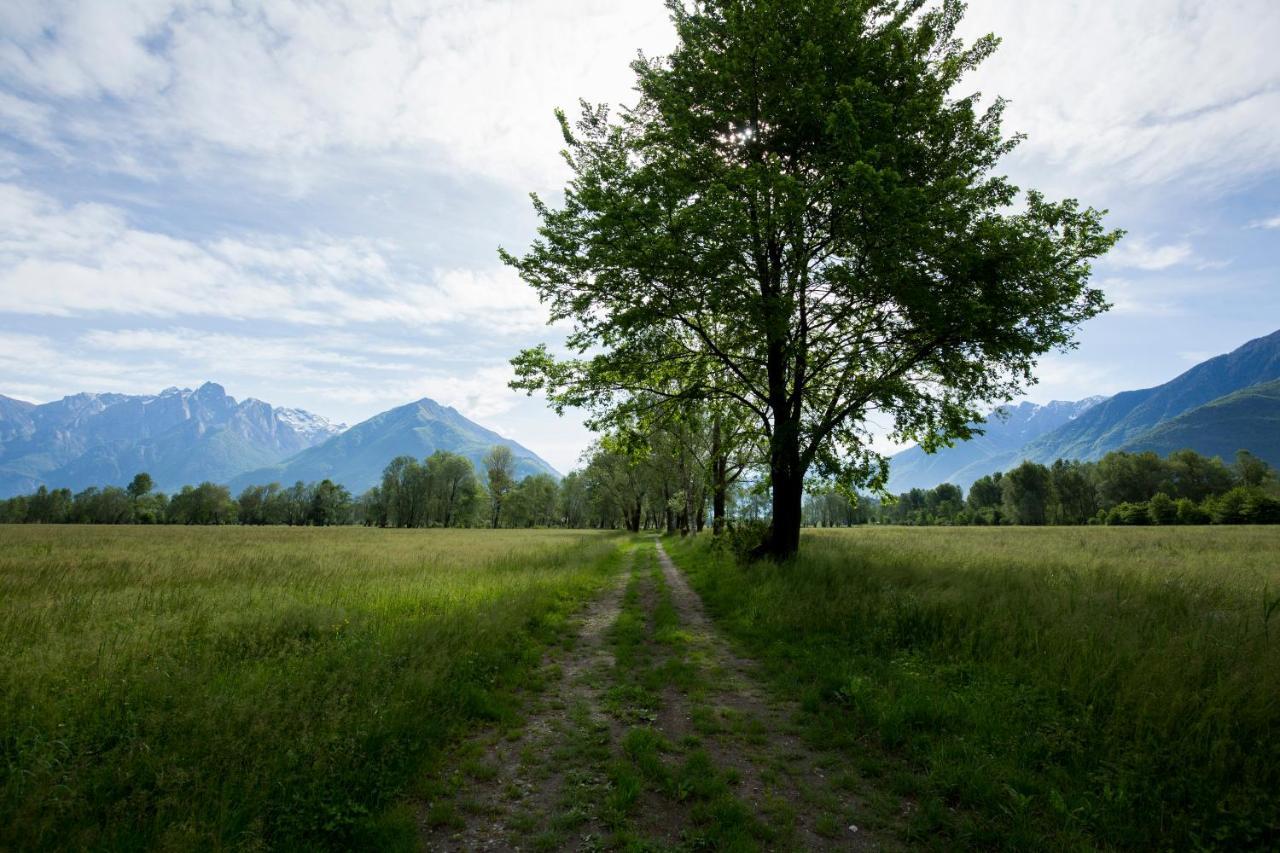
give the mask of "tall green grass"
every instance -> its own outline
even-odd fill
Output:
[[[956,528],[883,528],[807,533],[800,558],[784,565],[740,565],[704,540],[671,546],[717,619],[763,661],[778,687],[803,699],[813,737],[844,750],[870,790],[886,790],[907,801],[907,838],[915,845],[1042,849],[1091,847],[1263,849],[1280,845],[1280,529]]]
[[[412,838],[412,825],[385,816],[434,753],[471,720],[509,716],[508,692],[537,660],[541,645],[559,636],[567,613],[599,588],[616,562],[616,538],[566,531],[400,531],[355,529],[0,527],[0,849],[219,849],[388,847]]]

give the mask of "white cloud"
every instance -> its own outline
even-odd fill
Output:
[[[1249,228],[1254,229],[1275,229],[1280,228],[1280,215],[1269,218],[1258,220],[1250,224]]]
[[[10,0],[0,12],[0,78],[21,94],[0,108],[29,138],[52,139],[45,101],[57,107],[60,133],[125,149],[147,146],[179,161],[202,162],[202,149],[269,161],[280,178],[295,179],[306,158],[322,152],[411,150],[441,170],[466,170],[524,187],[556,187],[564,176],[550,110],[575,107],[578,99],[617,102],[631,98],[629,61],[637,49],[665,53],[674,39],[662,3],[606,0],[452,0],[448,2],[336,2],[208,3],[183,0]],[[1005,40],[998,54],[974,75],[971,86],[1012,98],[1009,127],[1030,133],[1023,158],[1102,182],[1159,183],[1177,178],[1214,185],[1273,168],[1280,162],[1280,68],[1273,58],[1280,6],[1270,0],[1145,0],[1141,2],[989,0],[972,6],[964,30],[970,36],[992,30]],[[114,157],[115,168],[152,159],[125,152]]]
[[[1060,355],[1047,355],[1040,360],[1036,368],[1037,384],[1028,389],[1026,399],[1043,404],[1055,400],[1078,400],[1097,395],[1111,395],[1130,387],[1123,372],[1117,365],[1106,363],[1091,363],[1074,356]]]
[[[483,419],[506,413],[519,405],[525,396],[506,387],[513,375],[510,365],[500,360],[474,361],[461,370],[457,365],[420,360],[435,351],[393,344],[380,348],[354,336],[253,336],[213,332],[186,327],[91,330],[67,342],[43,335],[0,332],[0,375],[5,376],[5,394],[22,394],[43,401],[81,390],[153,393],[172,384],[193,386],[210,379],[221,382],[236,396],[257,396],[276,404],[301,400],[319,413],[357,420],[425,396],[454,407],[470,418]],[[273,390],[281,376],[288,376],[290,400],[284,401]],[[409,358],[393,360],[401,352]]]
[[[1169,317],[1184,313],[1180,298],[1186,295],[1188,289],[1185,283],[1176,285],[1162,280],[1149,279],[1137,280],[1110,276],[1098,283],[1111,305],[1110,313],[1114,315],[1159,316]]]
[[[1186,262],[1192,258],[1193,252],[1190,244],[1186,242],[1164,245],[1154,245],[1143,239],[1134,237],[1126,237],[1107,256],[1105,261],[1115,266],[1151,271],[1163,270]]]
[[[972,86],[988,95],[999,94],[1011,99],[1006,126],[1029,134],[1021,159],[1089,178],[1110,188],[1178,180],[1202,186],[1226,184],[1280,166],[1280,66],[1273,55],[1280,28],[1280,4],[1267,0],[1146,0],[1120,3],[1092,0],[1032,4],[1021,0],[992,0],[971,6],[964,30],[971,35],[992,30],[1004,40],[997,54],[973,76]]]
[[[288,375],[293,393],[300,393],[325,413],[341,406],[344,416],[354,409],[370,414],[424,397],[455,407],[470,417],[481,418],[508,411],[518,402],[520,396],[506,387],[513,375],[508,363],[473,363],[463,372],[417,360],[436,351],[408,346],[371,346],[360,337],[250,336],[210,332],[189,328],[98,330],[83,335],[77,343],[81,348],[98,353],[135,353],[168,363],[171,371],[194,383],[208,377],[257,387]],[[403,353],[411,358],[394,362],[381,357]]]
[[[614,101],[627,97],[632,78],[628,63],[639,47],[663,52],[671,42],[671,28],[661,3],[616,3],[611,0],[462,0],[430,4],[345,2],[201,3],[173,0],[141,3],[18,1],[0,19],[10,38],[0,49],[0,73],[22,91],[58,102],[95,103],[105,113],[63,130],[129,147],[141,139],[164,149],[210,148],[285,162],[320,151],[416,149],[434,154],[439,169],[464,169],[524,186],[557,186],[563,173],[552,109],[575,106],[579,97]]]
[[[64,206],[51,197],[9,184],[0,184],[0,312],[64,317],[94,315],[259,319],[319,326],[384,323],[423,327],[466,326],[493,334],[510,334],[539,328],[547,317],[534,292],[505,267],[482,270],[440,270],[422,278],[397,269],[390,257],[395,248],[365,240],[323,238],[297,242],[269,236],[191,241],[133,227],[121,209],[92,203]]]

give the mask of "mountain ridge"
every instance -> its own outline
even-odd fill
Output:
[[[1162,384],[1148,388],[1122,392],[1111,397],[1074,421],[1035,440],[1025,448],[1025,458],[1048,465],[1058,458],[1095,461],[1110,451],[1117,449],[1163,422],[1231,393],[1259,383],[1280,378],[1280,330],[1267,335],[1248,341],[1236,349],[1201,362]]]
[[[251,485],[330,479],[345,486],[355,494],[379,483],[383,469],[394,456],[407,455],[422,458],[438,450],[448,450],[469,458],[483,477],[482,457],[495,445],[509,446],[515,458],[517,480],[530,474],[547,473],[559,479],[559,472],[539,456],[516,442],[471,421],[456,410],[425,398],[385,411],[349,428],[344,432],[276,464],[242,474],[230,482],[233,492]]]
[[[889,490],[893,492],[903,492],[915,488],[930,488],[942,482],[949,482],[966,487],[981,476],[1004,469],[1011,458],[1029,441],[1074,419],[1106,398],[1100,395],[1077,401],[1051,401],[1045,404],[1037,404],[1025,401],[1015,405],[998,407],[987,415],[980,427],[983,434],[928,455],[916,445],[896,454],[891,459]]]
[[[1152,451],[1164,456],[1179,449],[1190,448],[1204,456],[1218,456],[1229,463],[1237,450],[1248,450],[1274,467],[1280,469],[1280,379],[1252,385],[1211,401],[1163,422],[1119,449],[1131,452]]]
[[[29,492],[42,485],[80,489],[90,486],[123,485],[138,471],[150,472],[159,489],[172,490],[191,482],[226,480],[249,467],[279,460],[345,429],[307,411],[278,409],[251,397],[239,402],[215,382],[206,382],[195,389],[171,387],[153,395],[80,392],[41,405],[6,397],[0,403],[0,495]]]
[[[1160,385],[1125,391],[1097,401],[1051,429],[1039,432],[1020,445],[993,449],[991,436],[1008,438],[992,421],[987,424],[988,435],[938,451],[934,463],[917,447],[905,449],[891,458],[889,490],[899,492],[912,488],[930,488],[946,481],[966,488],[982,475],[1010,469],[1025,459],[1047,465],[1058,459],[1094,461],[1114,450],[1164,446],[1176,435],[1192,450],[1218,446],[1212,434],[1223,426],[1212,422],[1212,415],[1241,415],[1240,400],[1226,408],[1209,406],[1235,394],[1280,379],[1280,330],[1248,341],[1233,350],[1202,361]],[[1193,412],[1197,412],[1194,430],[1184,424],[1161,432],[1160,427]],[[1230,442],[1238,440],[1225,435],[1254,436],[1250,430],[1237,422],[1221,439]],[[1252,412],[1261,412],[1269,397],[1249,397]],[[1170,446],[1165,452],[1182,448]]]

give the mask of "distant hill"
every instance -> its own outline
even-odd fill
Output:
[[[1180,449],[1189,448],[1203,455],[1223,457],[1224,461],[1231,462],[1237,450],[1246,449],[1270,463],[1273,467],[1280,468],[1280,380],[1258,384],[1219,398],[1157,425],[1120,449],[1130,451],[1153,451],[1163,456]]]
[[[910,447],[891,458],[889,490],[896,493],[916,488],[931,488],[945,481],[967,488],[975,479],[1017,465],[1019,451],[1030,441],[1075,419],[1106,398],[1091,397],[1080,401],[1055,401],[1042,405],[1026,402],[1013,406],[999,408],[989,414],[982,425],[984,434],[931,454],[926,453],[918,447]]]
[[[124,485],[139,471],[150,472],[158,489],[169,491],[206,480],[223,482],[243,472],[275,462],[339,433],[344,427],[302,410],[278,409],[257,399],[234,400],[219,384],[208,382],[194,390],[170,388],[157,395],[135,395],[82,393],[39,405],[0,396],[0,497],[29,492],[43,485],[79,490],[89,486]]]
[[[275,482],[287,484],[300,480],[308,482],[329,478],[358,494],[377,484],[387,463],[396,456],[409,455],[420,459],[438,450],[447,450],[470,458],[483,477],[482,458],[495,444],[510,447],[515,457],[517,479],[538,472],[560,477],[556,470],[527,448],[471,421],[450,407],[445,407],[426,397],[413,403],[390,410],[352,427],[343,433],[280,462],[236,477],[230,482],[234,492],[247,486]]]
[[[1120,393],[1101,403],[1074,421],[1028,444],[1022,457],[1046,464],[1060,458],[1091,461],[1129,444],[1160,424],[1233,392],[1264,382],[1280,379],[1280,330],[1267,336],[1250,341],[1232,352],[1205,361],[1160,386]]]
[[[1276,442],[1274,421],[1268,421],[1269,392],[1259,387],[1280,380],[1280,335],[1279,331],[1248,342],[1231,352],[1200,363],[1166,383],[1150,388],[1123,392],[1107,399],[1090,398],[1077,404],[1055,403],[1041,411],[1015,406],[1005,424],[990,420],[986,435],[938,452],[932,457],[913,447],[892,457],[889,490],[897,492],[951,482],[966,487],[982,475],[1011,468],[1027,459],[1045,464],[1061,459],[1097,460],[1113,450],[1163,448],[1163,453],[1185,447],[1230,458],[1241,447],[1264,456]]]

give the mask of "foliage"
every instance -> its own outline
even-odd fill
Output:
[[[765,448],[772,498],[770,554],[784,557],[797,548],[803,489],[810,468],[844,486],[884,483],[884,459],[871,448],[865,420],[873,413],[927,448],[971,435],[978,404],[1009,397],[1025,385],[1038,355],[1069,345],[1074,326],[1105,308],[1101,292],[1088,287],[1089,260],[1104,253],[1120,235],[1103,230],[1098,212],[1028,192],[1017,210],[1018,189],[991,171],[1018,141],[1001,135],[1002,100],[980,110],[978,94],[954,95],[961,82],[997,45],[989,35],[966,47],[956,36],[962,3],[771,0],[749,4],[670,2],[679,42],[670,57],[635,62],[639,102],[617,114],[586,104],[576,126],[560,115],[572,177],[559,210],[535,199],[541,235],[524,257],[502,255],[550,306],[553,318],[574,323],[568,346],[582,357],[558,361],[542,346],[514,358],[518,388],[546,391],[555,406],[585,405],[605,418],[636,394],[733,407]]]
[[[509,493],[515,485],[514,472],[514,456],[509,448],[501,445],[495,445],[484,458],[482,464],[485,469],[487,486],[491,507],[491,526],[497,528],[502,518],[503,505]]]
[[[997,473],[975,481],[963,506],[956,499],[958,487],[945,483],[932,490],[912,489],[857,521],[900,524],[1046,524],[1076,525],[1102,522],[1110,525],[1276,523],[1280,488],[1266,463],[1242,451],[1231,468],[1215,457],[1208,459],[1187,448],[1162,459],[1153,453],[1112,452],[1096,463],[1057,460],[1051,467],[1027,461],[1008,473]]]

